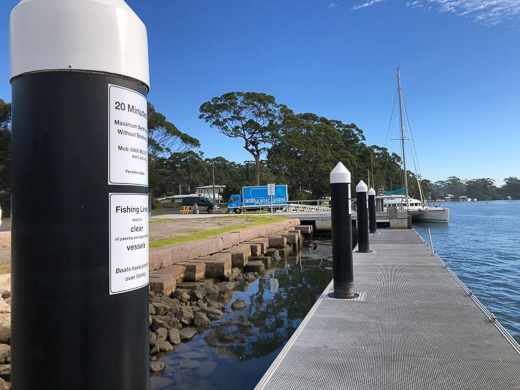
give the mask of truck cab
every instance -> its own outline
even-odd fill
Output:
[[[234,194],[236,195],[231,195],[228,201],[228,212],[230,212],[241,213],[242,209],[241,210],[242,203],[242,199],[240,194]]]

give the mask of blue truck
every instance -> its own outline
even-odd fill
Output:
[[[250,186],[242,188],[241,194],[231,195],[228,201],[228,212],[240,213],[245,210],[256,210],[264,208],[265,209],[273,210],[282,208],[288,204],[288,189],[287,185],[279,185],[269,184],[271,185],[257,186]]]

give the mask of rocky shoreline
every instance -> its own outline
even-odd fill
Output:
[[[242,310],[246,307],[246,303],[240,299],[236,299],[228,308],[226,304],[232,301],[232,293],[238,291],[246,291],[248,287],[269,269],[284,259],[291,253],[300,249],[303,243],[303,236],[312,234],[312,228],[308,226],[301,227],[297,226],[273,236],[259,238],[255,241],[240,245],[229,251],[220,252],[213,255],[221,261],[225,261],[221,255],[229,254],[229,263],[242,266],[230,267],[229,272],[222,271],[221,275],[209,277],[195,281],[180,281],[172,291],[167,291],[164,285],[150,286],[149,319],[150,355],[150,372],[158,373],[165,369],[166,363],[158,360],[177,348],[182,343],[186,343],[193,339],[196,335],[208,329],[212,321],[221,319],[226,312]],[[199,366],[202,376],[212,374],[211,367]],[[188,359],[182,364],[189,365],[200,365],[197,361]],[[191,273],[187,279],[192,280]]]

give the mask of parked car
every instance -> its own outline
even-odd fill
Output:
[[[182,199],[182,207],[188,206],[192,208],[195,203],[198,206],[199,212],[206,212],[210,214],[215,210],[219,210],[219,206],[210,198],[202,196],[188,196]]]

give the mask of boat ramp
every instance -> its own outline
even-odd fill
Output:
[[[359,295],[354,300],[334,299],[329,295],[333,287],[331,282],[255,389],[502,389],[520,389],[520,347],[496,319],[460,281],[440,258],[433,254],[414,230],[381,230],[370,236],[371,253],[354,253],[354,286]]]

